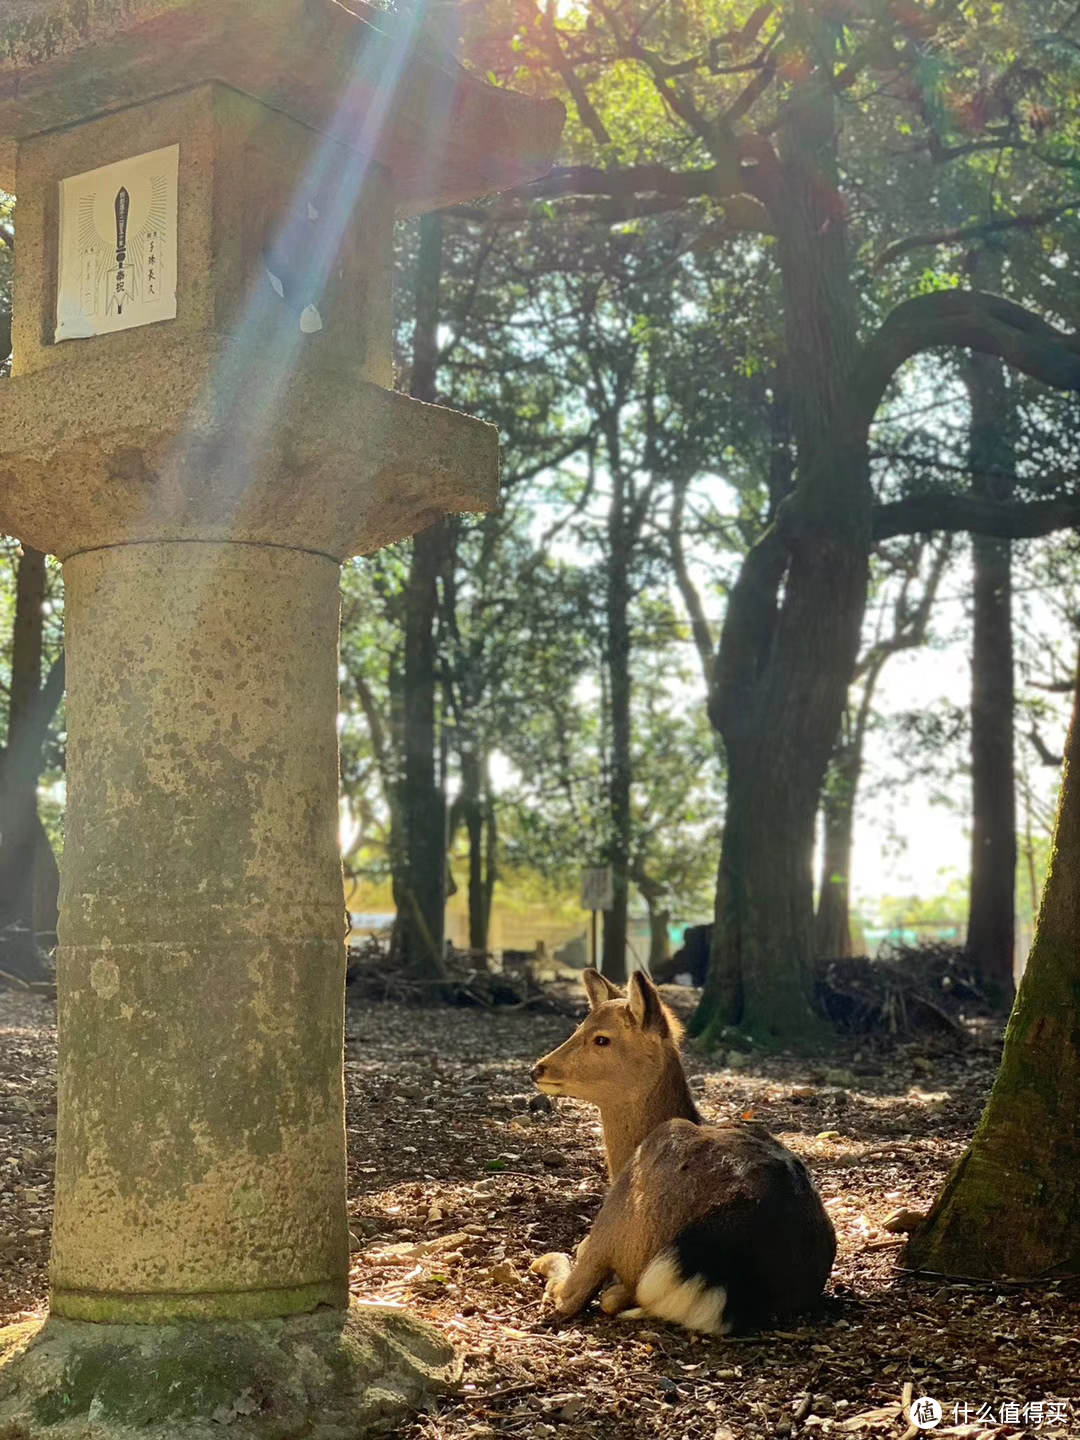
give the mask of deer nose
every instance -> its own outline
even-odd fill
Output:
[[[543,1063],[538,1063],[533,1068],[531,1072],[531,1077],[534,1082],[539,1081],[544,1075],[546,1068]]]

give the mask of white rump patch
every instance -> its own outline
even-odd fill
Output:
[[[637,1283],[635,1295],[638,1305],[650,1315],[680,1324],[689,1329],[711,1334],[726,1334],[731,1327],[723,1319],[727,1298],[724,1287],[709,1287],[701,1276],[687,1280],[682,1276],[676,1253],[669,1248],[650,1263]]]

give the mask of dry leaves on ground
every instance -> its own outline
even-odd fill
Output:
[[[759,1437],[902,1437],[911,1430],[905,1398],[934,1397],[944,1410],[936,1435],[971,1436],[1080,1436],[1080,1286],[992,1288],[910,1277],[895,1268],[904,1236],[886,1227],[899,1210],[924,1211],[971,1132],[993,1076],[996,1055],[991,1046],[848,1047],[820,1069],[798,1058],[738,1058],[733,1066],[691,1055],[688,1068],[703,1111],[713,1117],[754,1114],[811,1164],[838,1232],[841,1249],[825,1309],[796,1330],[730,1340],[702,1339],[662,1325],[614,1320],[596,1313],[562,1325],[541,1309],[542,1283],[527,1271],[536,1254],[574,1248],[596,1213],[605,1185],[596,1113],[574,1103],[542,1104],[528,1084],[529,1065],[569,1033],[571,1022],[550,1014],[368,1005],[349,1007],[346,1068],[353,1292],[361,1299],[403,1303],[451,1335],[468,1359],[459,1391],[401,1432],[401,1440],[485,1440],[488,1436],[621,1440],[658,1433],[679,1440],[755,1440]],[[54,1007],[41,998],[0,990],[0,1323],[44,1309],[54,1130]]]

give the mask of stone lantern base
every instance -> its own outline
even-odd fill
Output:
[[[458,1367],[451,1347],[435,1331],[396,1309],[353,1304],[347,1312],[324,1308],[311,1314],[279,1320],[180,1323],[168,1325],[104,1325],[55,1318],[0,1329],[0,1440],[189,1440],[352,1440],[386,1433],[457,1377]]]

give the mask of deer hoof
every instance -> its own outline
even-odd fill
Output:
[[[546,1282],[544,1296],[558,1307],[561,1289],[571,1273],[572,1263],[569,1256],[561,1252],[550,1252],[535,1259],[530,1266],[530,1271],[545,1278]]]
[[[634,1303],[634,1293],[620,1281],[616,1281],[606,1288],[599,1297],[599,1304],[604,1313],[613,1316],[625,1313]]]

